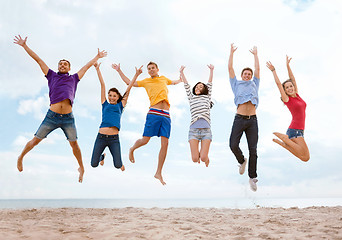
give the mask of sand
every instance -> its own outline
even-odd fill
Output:
[[[88,209],[80,208],[48,208],[19,210],[7,209],[0,210],[0,239],[10,240],[15,239],[93,239],[178,239],[252,239],[342,239],[342,207],[311,207],[307,208],[271,208],[239,209],[169,208],[165,209],[155,208]]]

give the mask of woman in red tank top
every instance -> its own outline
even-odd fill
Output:
[[[306,143],[304,139],[305,115],[306,104],[301,98],[298,94],[298,90],[296,82],[293,74],[289,64],[292,58],[286,57],[286,63],[289,76],[290,79],[285,81],[284,83],[281,83],[277,75],[274,67],[270,61],[266,63],[267,67],[272,71],[274,78],[281,95],[281,99],[291,112],[292,116],[292,121],[288,129],[286,134],[282,134],[274,131],[274,135],[280,139],[274,139],[272,140],[289,151],[301,160],[306,162],[310,159],[310,155],[309,150]]]

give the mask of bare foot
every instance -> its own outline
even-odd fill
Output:
[[[129,151],[129,160],[133,163],[135,163],[135,161],[132,148],[130,148]]]
[[[287,135],[285,134],[280,133],[278,132],[274,132],[273,134],[283,141],[285,142],[288,138],[289,139]]]
[[[122,167],[120,169],[123,171],[125,171],[125,168],[123,164]]]
[[[100,165],[103,166],[104,165],[104,161],[106,154],[107,153],[102,154],[101,158],[103,159],[100,161]]]
[[[161,174],[157,174],[157,172],[154,176],[155,178],[159,180],[162,184],[162,185],[166,185],[166,183],[164,182]]]
[[[287,145],[283,142],[277,139],[273,139],[273,143],[274,142],[284,147]]]
[[[207,161],[205,161],[206,168],[207,167],[208,167],[210,160],[209,162],[209,157]]]
[[[22,165],[23,161],[23,158],[22,157],[18,157],[17,164],[17,168],[19,171],[20,172],[24,171],[23,170],[23,163]]]
[[[79,174],[79,182],[82,183],[83,179],[84,172],[84,168],[83,167],[81,168],[82,167],[78,168]]]

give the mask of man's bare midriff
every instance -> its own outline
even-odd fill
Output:
[[[118,128],[114,127],[104,127],[99,129],[99,133],[107,135],[114,135],[119,134],[119,132]]]
[[[241,104],[239,104],[237,110],[237,114],[249,116],[252,115],[256,115],[256,109],[255,105],[251,103],[251,101]]]
[[[169,106],[167,102],[164,100],[161,101],[156,104],[151,106],[151,108],[163,109],[164,110],[169,110]]]
[[[57,113],[62,114],[67,114],[72,112],[72,106],[69,99],[66,99],[62,101],[57,103],[53,104],[50,105],[50,110]]]

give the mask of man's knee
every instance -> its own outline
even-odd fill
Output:
[[[238,151],[239,147],[239,144],[237,142],[231,141],[230,140],[229,145],[230,149],[234,152],[234,151]]]
[[[77,141],[69,141],[70,146],[74,149],[79,149],[79,145],[78,145]]]

